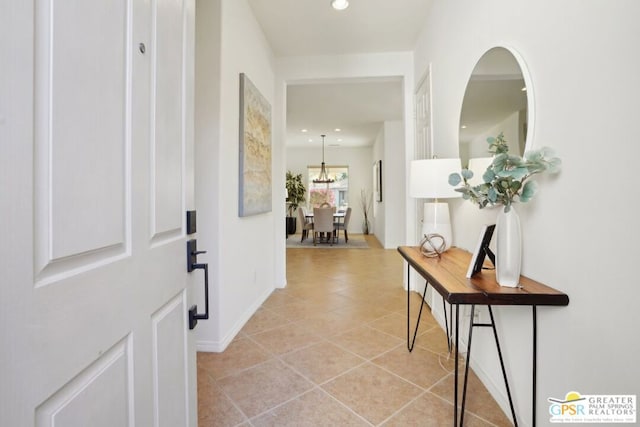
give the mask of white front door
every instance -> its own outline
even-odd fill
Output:
[[[203,280],[186,272],[185,210],[193,208],[193,46],[194,0],[33,0],[7,0],[0,7],[0,241],[0,427],[45,426],[195,426],[195,354],[187,324],[188,282]]]

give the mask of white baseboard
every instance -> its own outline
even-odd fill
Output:
[[[253,305],[249,307],[225,336],[222,340],[216,341],[200,340],[196,341],[196,350],[200,352],[223,352],[244,326],[255,313],[257,310],[271,294],[275,289],[275,287],[264,292],[256,301]]]
[[[509,420],[512,421],[511,412],[502,376],[498,377],[499,384],[494,381],[495,377],[490,376],[471,356],[470,361],[470,366],[471,368],[504,413]],[[526,422],[526,417],[518,417],[518,424],[526,427],[530,425]],[[510,388],[514,388],[512,384]],[[465,347],[466,349],[466,343],[464,343]]]

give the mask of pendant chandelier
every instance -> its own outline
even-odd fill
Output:
[[[321,135],[322,139],[322,157],[321,170],[319,175],[318,178],[313,180],[313,183],[324,183],[328,184],[334,182],[334,180],[329,178],[329,177],[326,170],[324,158],[324,139],[326,135]]]

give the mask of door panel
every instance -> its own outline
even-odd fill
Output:
[[[184,150],[183,141],[185,136],[182,113],[183,109],[183,39],[184,35],[183,20],[183,1],[155,0],[152,4],[154,20],[153,25],[153,43],[156,47],[153,54],[153,82],[152,93],[154,108],[151,120],[154,131],[152,137],[154,161],[153,186],[155,191],[153,193],[154,201],[152,205],[153,227],[152,234],[155,238],[160,235],[179,231],[183,222],[184,211],[182,203],[183,181],[183,156]]]
[[[184,352],[187,341],[187,332],[188,328],[185,315],[187,307],[185,294],[181,293],[152,316],[154,369],[153,375],[155,387],[157,393],[154,397],[154,415],[157,425],[176,426],[187,425],[188,401],[180,396],[185,396],[188,386],[188,368]]]
[[[45,283],[48,276],[70,270],[85,271],[87,266],[125,252],[128,206],[125,185],[129,185],[126,166],[130,135],[126,132],[130,126],[127,105],[131,97],[130,53],[125,42],[131,38],[130,12],[126,2],[55,2],[40,0],[36,2],[35,31],[34,107],[35,191],[35,229],[36,272]]]
[[[52,258],[57,259],[121,243],[124,236],[124,182],[126,133],[127,63],[126,41],[131,35],[127,24],[128,13],[126,1],[56,2],[41,0],[37,5],[49,10],[47,25],[36,26],[36,34],[43,31],[36,39],[36,70],[39,77],[48,80],[37,85],[36,106],[49,105],[43,109],[39,144],[46,144],[49,152],[49,190],[50,238]],[[71,205],[82,215],[69,215]]]
[[[131,363],[130,353],[131,339],[124,339],[104,354],[75,378],[41,404],[36,410],[36,426],[40,427],[67,426],[85,426],[106,427],[131,425],[133,418],[133,406],[130,402],[133,395],[133,382],[130,375]]]
[[[0,210],[2,214],[0,248],[0,426],[195,426],[195,349],[187,328],[188,282],[184,212],[193,208],[192,110],[193,60],[193,1],[73,0],[61,2],[12,0],[3,3],[0,23],[10,48],[0,50],[3,77],[0,81]]]

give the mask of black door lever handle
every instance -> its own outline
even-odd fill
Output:
[[[196,239],[192,239],[187,242],[187,271],[192,272],[193,270],[198,268],[202,269],[203,267],[197,261],[197,257],[199,254],[203,254],[208,251],[197,251],[197,243]]]

